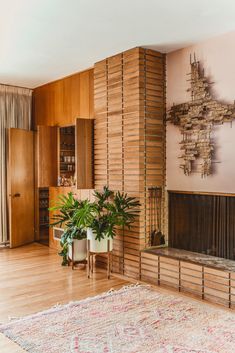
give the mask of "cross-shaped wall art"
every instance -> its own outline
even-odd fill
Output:
[[[190,76],[190,88],[187,90],[191,92],[191,100],[188,102],[172,106],[168,112],[167,116],[167,120],[174,124],[179,126],[183,138],[180,143],[181,145],[182,154],[180,158],[184,159],[180,166],[183,170],[185,175],[189,175],[194,172],[199,172],[203,178],[212,173],[213,153],[215,147],[211,137],[211,133],[214,126],[226,122],[231,122],[235,117],[235,104],[226,104],[218,102],[212,95],[210,91],[211,82],[204,76],[204,72],[200,67],[200,63],[196,59],[194,54],[194,61],[190,60],[191,71]],[[199,160],[199,164],[195,161]]]

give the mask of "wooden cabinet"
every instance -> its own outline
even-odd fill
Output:
[[[76,119],[76,125],[62,128],[59,129],[59,162],[58,175],[61,186],[66,186],[66,184],[70,186],[75,186],[79,189],[89,189],[93,188],[93,120],[87,119],[80,119]],[[73,183],[75,179],[77,183]]]
[[[59,154],[58,177],[58,185],[69,186],[75,185],[76,164],[75,151],[76,138],[75,133],[75,126],[68,126],[59,128],[59,142],[58,146],[59,150]]]
[[[73,125],[77,117],[80,117],[88,119],[92,119],[94,110],[93,107],[93,68],[85,71],[36,88],[33,92],[34,122],[34,126],[40,125],[59,126],[66,126]]]
[[[49,245],[49,209],[48,211],[49,203],[49,189],[47,188],[39,188],[38,193],[38,223],[37,236],[36,240],[45,245]]]
[[[77,74],[63,79],[63,116],[64,114],[63,123],[65,125],[74,124],[76,117],[80,116],[80,94],[81,96],[80,87],[80,74]],[[84,89],[88,89],[85,86]]]
[[[93,120],[83,119],[77,119],[76,124],[76,159],[77,163],[76,167],[77,175],[77,189],[93,189]]]
[[[33,94],[33,119],[35,131],[37,129],[35,150],[36,160],[36,182],[35,180],[36,192],[35,202],[36,208],[36,232],[35,236],[36,240],[40,240],[40,222],[39,201],[40,188],[50,188],[50,200],[55,199],[57,194],[62,193],[66,194],[72,189],[85,189],[76,191],[87,199],[88,188],[93,188],[93,125],[94,103],[94,84],[93,69],[89,69],[34,89]],[[74,151],[69,152],[63,151],[61,144],[61,136],[60,132],[65,128],[73,125],[75,140],[73,148]],[[76,187],[57,187],[58,183],[58,178],[61,174],[62,169],[75,177],[76,181]],[[58,249],[58,241],[53,240],[52,230],[50,230],[50,246]],[[64,140],[67,150],[70,143]]]
[[[57,174],[58,154],[57,150],[58,138],[58,128],[50,126],[37,126],[36,143],[36,160],[37,182],[37,187],[43,187],[56,186],[57,184],[58,172]]]
[[[93,120],[87,119],[76,119],[76,125],[61,128],[48,126],[37,126],[36,154],[37,187],[41,187],[58,186],[58,181],[60,180],[59,186],[61,184],[61,179],[71,180],[71,185],[73,185],[73,180],[75,176],[77,189],[89,189],[93,188]]]

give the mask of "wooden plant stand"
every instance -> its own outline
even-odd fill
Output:
[[[87,264],[87,260],[86,259],[81,261],[75,261],[74,258],[74,245],[72,242],[72,259],[68,258],[68,265],[69,267],[71,263],[72,265],[72,269],[73,271],[76,267],[76,265],[81,264],[87,265],[85,264]]]
[[[90,241],[88,238],[87,247],[87,275],[89,279],[94,271],[94,255],[102,255],[107,254],[108,263],[107,264],[107,278],[110,279],[112,261],[112,251],[110,251],[110,240],[107,240],[108,244],[108,251],[106,252],[91,252],[90,249]]]

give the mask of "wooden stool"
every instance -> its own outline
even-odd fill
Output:
[[[107,254],[108,261],[107,266],[107,278],[110,279],[111,268],[112,260],[112,251],[110,251],[110,240],[107,240],[108,243],[107,246],[108,251],[106,252],[91,252],[90,249],[90,241],[88,238],[87,249],[87,265],[88,263],[87,270],[87,274],[89,279],[92,272],[93,274],[94,266],[94,262],[93,257],[94,255],[98,255]]]

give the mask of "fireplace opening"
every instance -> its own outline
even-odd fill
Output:
[[[205,254],[235,260],[235,196],[192,194],[169,192],[169,217],[168,221],[169,227],[169,247],[177,248]]]

